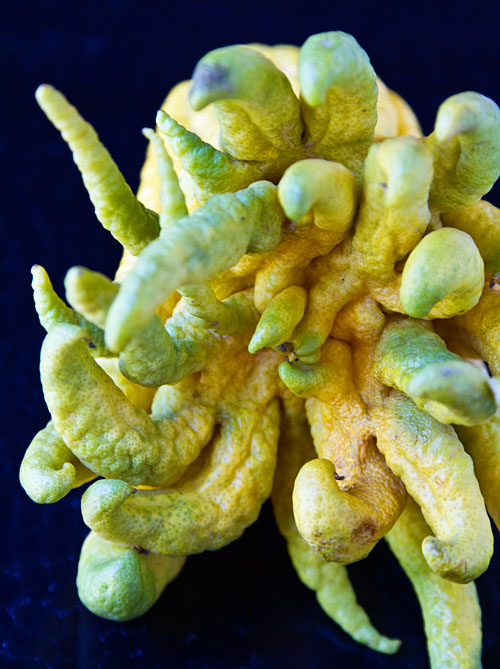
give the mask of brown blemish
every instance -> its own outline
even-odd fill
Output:
[[[371,541],[376,531],[376,527],[373,521],[366,521],[353,530],[351,534],[351,540],[356,543],[361,544],[367,543]]]

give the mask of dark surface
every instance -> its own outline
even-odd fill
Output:
[[[48,419],[38,376],[38,357],[43,335],[32,304],[29,267],[43,263],[61,294],[64,274],[71,265],[82,264],[111,275],[120,257],[120,247],[99,226],[66,146],[37,107],[32,94],[39,83],[48,82],[61,89],[98,131],[134,189],[146,146],[139,129],[154,122],[155,110],[172,84],[189,76],[198,58],[212,48],[237,42],[300,43],[311,33],[337,28],[353,34],[368,53],[379,75],[411,103],[429,133],[439,102],[452,93],[473,88],[500,102],[498,15],[495,2],[457,3],[288,2],[210,3],[133,2],[129,0],[94,0],[87,2],[8,3],[1,11],[0,60],[2,69],[1,122],[2,217],[3,233],[1,311],[2,317],[2,479],[0,507],[3,511],[1,558],[0,665],[10,667],[245,667],[425,667],[427,663],[422,623],[412,590],[383,541],[368,559],[350,569],[360,599],[381,631],[404,639],[399,655],[389,658],[371,652],[349,640],[321,611],[312,594],[297,580],[266,504],[260,519],[239,541],[220,551],[192,557],[152,611],[139,620],[121,624],[97,619],[80,605],[74,583],[80,544],[86,533],[79,510],[79,490],[54,506],[37,506],[27,498],[17,481],[19,463],[33,435]],[[484,667],[497,667],[499,650],[500,558],[477,583],[484,614]],[[499,188],[489,199],[500,205]]]

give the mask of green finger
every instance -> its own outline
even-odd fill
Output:
[[[49,332],[42,347],[40,370],[45,398],[56,428],[67,445],[79,460],[99,475],[121,479],[136,485],[162,486],[175,481],[198,455],[211,436],[215,419],[216,398],[211,396],[224,388],[220,370],[216,369],[207,380],[208,399],[204,399],[199,386],[197,392],[198,400],[194,403],[193,392],[189,391],[183,401],[178,401],[174,410],[157,392],[151,416],[133,404],[88,354],[82,329],[71,325],[58,325]],[[192,430],[189,421],[197,428]]]
[[[303,316],[306,304],[307,292],[304,288],[297,286],[290,286],[282,291],[272,299],[266,307],[258,323],[253,336],[249,344],[248,349],[252,354],[265,347],[275,347],[289,340],[296,326]]]
[[[482,200],[469,207],[441,214],[441,219],[445,225],[461,230],[472,237],[484,261],[486,279],[496,279],[500,274],[500,209],[487,202]]]
[[[358,603],[346,569],[343,565],[331,562],[326,562],[314,553],[299,533],[293,516],[292,499],[293,485],[298,472],[305,462],[316,457],[305,412],[303,400],[293,397],[284,399],[281,424],[277,467],[274,481],[272,497],[274,515],[280,531],[286,540],[289,554],[294,567],[301,581],[315,592],[318,601],[325,613],[356,641],[380,652],[391,654],[398,650],[401,642],[381,635],[373,626],[363,608]]]
[[[285,218],[277,199],[276,187],[268,182],[257,182],[249,188],[233,194],[223,194],[212,197],[209,203],[187,217],[180,219],[163,231],[159,239],[150,244],[141,254],[136,264],[124,281],[118,295],[109,312],[106,328],[106,338],[112,350],[121,351],[138,330],[145,325],[160,304],[178,287],[193,283],[201,283],[235,264],[247,251],[256,252],[268,250],[277,245],[281,237],[281,225]]]
[[[261,505],[270,494],[275,465],[279,418],[277,401],[273,401],[264,410],[245,412],[241,408],[221,426],[220,434],[215,440],[212,453],[198,475],[175,487],[157,491],[136,490],[122,481],[102,480],[91,486],[82,497],[82,513],[86,524],[102,536],[112,540],[141,546],[171,556],[180,556],[218,549],[239,537],[247,526],[257,518]]]
[[[272,161],[282,152],[299,149],[301,143],[302,125],[299,104],[288,79],[273,63],[257,51],[245,46],[231,46],[209,52],[199,62],[195,69],[189,100],[193,109],[197,111],[214,102],[214,111],[220,126],[220,146],[233,157],[241,160]]]
[[[409,499],[406,509],[394,527],[386,536],[389,546],[413,585],[419,601],[423,616],[431,669],[481,669],[481,612],[475,584],[471,583],[465,585],[453,583],[440,577],[429,568],[422,554],[421,545],[430,531],[418,507],[413,500]]]
[[[103,618],[116,621],[125,621],[139,617],[149,610],[159,598],[164,588],[178,575],[184,564],[186,558],[171,558],[146,551],[139,548],[117,544],[102,538],[91,531],[83,543],[78,568],[77,581],[78,593],[81,601],[91,612]]]
[[[78,311],[85,315],[88,320],[100,328],[104,328],[108,311],[119,290],[119,285],[102,274],[78,266],[70,268],[67,273],[64,282],[68,302]]]
[[[45,428],[38,432],[25,453],[20,469],[20,483],[30,498],[37,503],[51,503],[59,501],[73,488],[93,479],[96,475],[84,466],[65,444],[62,438],[50,420]]]
[[[419,408],[423,409],[443,423],[454,423],[472,425],[485,421],[495,413],[497,407],[495,397],[487,376],[475,367],[447,349],[443,340],[424,322],[407,319],[390,322],[386,326],[377,347],[375,356],[374,373],[381,382],[404,392],[412,398]]]
[[[492,100],[475,92],[464,92],[450,97],[442,103],[438,111],[434,131],[426,141],[433,154],[434,168],[434,177],[430,192],[429,205],[433,210],[446,211],[471,206],[490,190],[500,174],[500,110]]]
[[[373,278],[389,281],[395,277],[394,265],[411,251],[423,236],[430,219],[430,214],[427,203],[432,174],[432,161],[430,152],[420,140],[410,137],[399,137],[385,140],[372,146],[365,161],[362,198],[353,239],[354,260],[359,269]]]
[[[35,264],[32,268],[33,279],[32,284],[35,307],[42,325],[47,332],[57,324],[65,323],[79,326],[88,334],[88,345],[94,357],[111,355],[105,346],[103,329],[82,314],[83,312],[78,313],[66,305],[58,296],[54,290],[47,273],[43,267]]]
[[[359,179],[362,169],[362,163],[372,141],[377,118],[376,110],[377,96],[376,77],[367,55],[352,36],[339,31],[319,34],[309,37],[301,49],[299,59],[299,76],[301,91],[301,104],[306,130],[305,142],[312,145],[317,156],[345,164]]]
[[[98,219],[105,229],[133,255],[137,255],[146,245],[159,235],[159,223],[158,214],[148,209],[138,201],[125,181],[118,168],[105,148],[100,142],[93,128],[80,116],[75,108],[68,103],[64,96],[51,86],[43,85],[36,90],[36,98],[40,106],[50,120],[61,133],[63,138],[68,144],[73,154],[73,158],[81,173]]]
[[[213,194],[231,192],[247,187],[252,183],[262,178],[262,172],[258,163],[239,161],[216,149],[208,143],[204,142],[194,133],[187,130],[161,109],[157,115],[157,124],[168,140],[172,150],[179,159],[183,168],[192,181],[191,188],[195,194],[195,199],[198,206],[206,203]]]
[[[176,382],[185,376],[203,368],[220,343],[220,338],[213,332],[199,319],[190,316],[187,311],[172,317],[164,324],[159,316],[154,315],[148,322],[130,341],[120,355],[120,369],[124,376],[131,381],[146,387],[155,387]],[[118,292],[119,286],[103,275],[83,268],[72,268],[67,275],[65,281],[68,300],[91,321],[99,324],[105,322],[110,307]],[[225,317],[222,325],[229,329],[251,327],[258,319],[250,299],[237,295],[220,304]]]
[[[384,405],[375,414],[377,446],[384,456],[389,467],[403,482],[409,494],[417,501],[427,522],[435,536],[427,535],[422,544],[422,549],[426,562],[434,573],[457,583],[468,583],[484,572],[488,565],[493,551],[493,538],[490,525],[471,459],[467,454],[451,426],[444,425],[415,405],[413,401],[398,391],[391,390],[384,399]]]
[[[244,332],[254,327],[259,315],[254,305],[252,290],[238,293],[222,301],[218,300],[212,288],[206,284],[193,284],[189,286],[184,286],[178,290],[186,301],[186,311],[205,327],[213,330],[217,333],[223,335],[233,335]]]
[[[466,312],[477,304],[482,292],[485,278],[483,260],[471,236],[460,230],[452,228],[441,228],[426,235],[411,252],[404,266],[401,282],[400,297],[404,311],[415,318],[424,318],[429,315],[435,318],[447,318]]]
[[[319,159],[310,159],[296,162],[287,169],[280,182],[278,188],[280,202],[287,216],[294,221],[298,221],[302,219],[312,210],[314,224],[320,228],[335,233],[332,240],[332,245],[341,241],[346,235],[351,225],[358,201],[357,188],[353,174],[341,164]]]
[[[187,215],[188,211],[186,207],[185,198],[179,184],[178,178],[173,166],[172,160],[168,154],[160,137],[151,128],[144,128],[142,132],[145,137],[152,143],[155,149],[157,162],[157,170],[161,182],[160,193],[161,211],[159,217],[159,223],[160,229],[164,229],[172,222]]]
[[[352,387],[351,374],[347,371],[351,369],[351,355],[349,347],[346,343],[329,339],[321,352],[321,361],[314,364],[305,364],[298,361],[291,363],[287,361],[280,364],[278,371],[282,381],[296,396],[309,398],[314,397],[329,404],[335,396],[343,397],[348,395]]]

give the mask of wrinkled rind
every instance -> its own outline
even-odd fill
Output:
[[[281,237],[281,225],[284,220],[284,215],[278,202],[275,188],[270,182],[257,182],[247,189],[233,194],[225,194],[214,196],[207,205],[185,218],[179,219],[167,228],[158,239],[144,249],[131,272],[127,275],[109,312],[106,324],[106,340],[111,350],[122,351],[135,333],[149,321],[158,306],[175,290],[184,284],[203,282],[233,265],[248,251],[266,251],[277,245]]]
[[[249,349],[276,346],[286,355],[279,374],[294,391],[305,396],[319,456],[305,467],[330,468],[332,489],[347,499],[350,486],[362,500],[366,464],[375,453],[383,467],[368,475],[367,501],[377,498],[377,476],[384,467],[397,489],[404,489],[383,458],[417,498],[436,537],[422,535],[425,559],[437,574],[462,583],[480,574],[487,564],[492,546],[484,506],[468,459],[452,429],[417,409],[412,401],[388,386],[400,387],[441,421],[485,422],[460,428],[477,461],[477,474],[491,509],[491,484],[478,451],[489,438],[488,450],[496,458],[495,418],[489,418],[499,396],[497,379],[486,380],[459,359],[429,362],[425,352],[414,346],[418,370],[405,368],[405,346],[398,352],[402,366],[386,364],[378,379],[374,376],[375,351],[389,311],[428,319],[447,318],[435,327],[456,354],[487,361],[494,374],[499,374],[496,290],[498,252],[492,205],[478,201],[499,174],[500,111],[489,99],[471,92],[449,98],[439,110],[434,133],[424,140],[414,115],[403,100],[376,78],[366,55],[351,36],[334,32],[312,36],[300,51],[293,47],[231,47],[207,54],[196,73],[192,95],[195,106],[208,105],[197,113],[187,103],[190,81],[176,86],[162,106],[157,133],[145,131],[150,142],[138,197],[150,212],[135,200],[96,134],[58,93],[44,86],[37,96],[71,146],[101,220],[126,247],[116,278],[127,286],[114,301],[116,288],[110,281],[80,308],[66,290],[77,317],[48,290],[40,309],[50,331],[41,368],[58,432],[37,435],[32,481],[49,478],[45,490],[61,492],[53,473],[70,472],[61,489],[68,490],[73,459],[77,462],[79,433],[65,423],[69,410],[84,424],[82,445],[94,428],[94,463],[117,447],[112,432],[120,427],[120,419],[103,426],[99,411],[130,415],[126,441],[137,428],[146,436],[136,454],[133,441],[117,452],[119,476],[126,479],[97,481],[84,496],[83,514],[107,536],[127,543],[144,538],[169,552],[211,549],[235,538],[263,502],[246,505],[239,493],[259,483],[258,463],[231,481],[227,497],[218,506],[217,489],[232,478],[226,467],[243,454],[236,437],[245,433],[256,448],[263,443],[265,477],[256,497],[265,499],[275,466],[270,443],[277,435],[274,394],[289,397],[275,377],[280,355],[264,349],[256,357],[268,372],[251,376],[251,387],[237,392],[253,365],[247,347],[261,313],[260,341]],[[315,589],[325,610],[359,632],[361,641],[386,653],[397,646],[374,631],[350,594],[345,601],[354,619],[342,618],[336,591],[324,590],[326,574],[341,574],[342,566],[320,562],[299,536],[288,505],[289,550],[305,583]],[[256,189],[255,228],[233,258],[224,255],[237,236],[225,218],[232,197],[250,209]],[[332,334],[352,349],[352,368],[327,356]],[[353,392],[331,391],[326,365],[349,374]],[[171,235],[170,260],[161,268],[143,261]],[[187,523],[177,536],[155,507],[158,500]],[[345,437],[345,422],[361,450],[350,460],[334,442]],[[101,338],[105,323],[108,347],[85,350],[90,325]],[[215,200],[206,240],[203,226],[184,231]],[[438,238],[451,243],[432,258],[421,250]],[[205,510],[214,511],[212,526],[221,530],[218,542],[203,525]],[[231,519],[233,501],[245,507],[247,521]],[[196,266],[183,275],[187,238]],[[63,399],[65,380],[82,404]],[[53,449],[60,471],[46,455],[51,443],[65,445]],[[420,561],[437,583],[453,586],[434,574],[418,552]],[[116,598],[130,603],[126,579]],[[271,421],[267,436],[250,427]],[[158,593],[147,585],[144,598],[152,603]],[[91,354],[109,355],[111,347],[120,357],[99,358],[94,363]],[[428,630],[431,661],[436,662],[432,632]],[[177,382],[154,389],[141,388],[128,379],[152,386]],[[92,388],[76,387],[86,373]],[[361,426],[355,427],[357,411],[363,404]],[[142,305],[134,291],[141,289],[147,298]],[[154,530],[156,520],[164,524],[161,536]],[[132,255],[148,244],[138,262]],[[105,183],[115,184],[113,193],[106,193]],[[357,215],[359,184],[364,187]],[[146,221],[145,236],[136,233]],[[97,417],[92,426],[89,406]],[[462,594],[474,588],[460,585]]]
[[[220,439],[215,442],[214,455],[219,460],[221,450],[226,453],[233,434],[249,441],[250,453],[239,460],[232,468],[233,478],[227,481],[227,489],[220,488],[215,480],[210,486],[210,478],[217,479],[218,467],[211,471],[202,471],[198,481],[166,491],[137,491],[121,481],[99,481],[88,489],[82,498],[82,513],[86,524],[103,537],[144,547],[172,557],[183,556],[220,548],[237,539],[248,526],[256,520],[262,504],[270,494],[275,463],[278,432],[278,406],[275,400],[264,411],[260,425],[255,425],[256,419],[242,416],[239,420],[247,424],[241,437],[233,424],[222,428]]]
[[[408,504],[400,519],[386,537],[388,544],[412,583],[418,598],[423,615],[431,669],[481,669],[481,612],[475,584],[469,583],[465,585],[454,583],[440,577],[429,568],[421,552],[421,543],[430,532],[414,500],[409,499]]]
[[[423,409],[443,423],[455,423],[471,425],[485,421],[495,413],[497,407],[494,394],[488,382],[488,378],[472,365],[447,349],[442,339],[432,331],[430,324],[412,319],[391,321],[386,326],[377,346],[374,370],[376,377],[385,385],[399,389],[409,395],[419,408]]]
[[[298,532],[293,514],[292,501],[293,484],[300,467],[308,460],[314,458],[315,454],[311,438],[303,400],[291,396],[284,398],[281,418],[278,460],[273,487],[272,498],[273,510],[278,527],[286,542],[291,561],[301,581],[316,593],[317,600],[327,615],[357,641],[377,651],[389,654],[395,653],[400,645],[399,640],[387,638],[379,633],[373,626],[364,610],[357,601],[345,567],[336,563],[327,563],[314,553]]]
[[[437,574],[458,583],[468,583],[483,573],[488,566],[493,550],[493,538],[490,525],[479,486],[474,474],[473,464],[452,428],[442,424],[419,408],[408,398],[398,391],[392,390],[387,396],[383,407],[378,413],[377,444],[392,471],[401,478],[409,494],[417,501],[427,522],[436,536],[427,536],[422,543],[422,550],[429,567]]]
[[[80,171],[99,221],[132,255],[137,255],[147,244],[159,235],[159,222],[158,215],[144,206],[134,195],[111,157],[100,141],[92,126],[88,124],[57,90],[47,85],[41,85],[36,92],[36,98],[40,106],[49,119],[61,133],[72,152],[74,161]]]

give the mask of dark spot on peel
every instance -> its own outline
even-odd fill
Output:
[[[376,530],[375,524],[371,521],[366,521],[353,530],[351,534],[351,540],[359,544],[367,543],[372,540]]]
[[[229,70],[221,65],[215,64],[206,64],[202,63],[196,68],[193,76],[194,80],[193,86],[191,92],[191,96],[201,93],[206,93],[215,89],[221,93],[233,94],[234,90],[229,79]]]
[[[336,471],[334,474],[334,479],[337,481],[343,481],[345,478],[345,476],[339,475]]]
[[[95,349],[97,348],[95,344],[89,339],[87,339],[87,344],[89,349]]]

